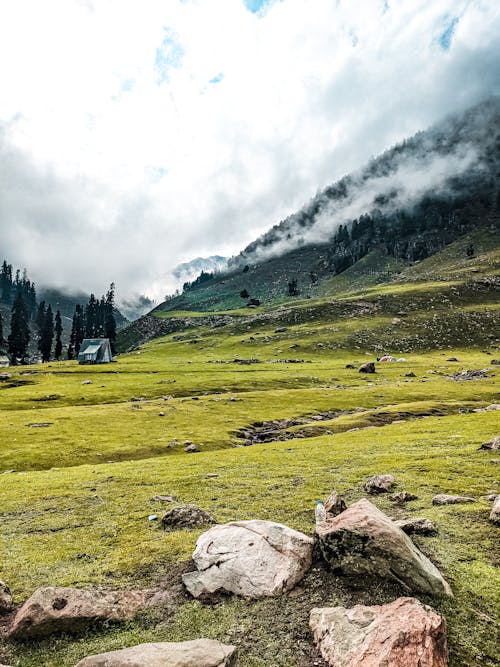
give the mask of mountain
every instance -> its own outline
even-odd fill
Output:
[[[229,261],[227,270],[213,277],[205,274],[185,287],[184,292],[157,307],[155,313],[174,311],[221,311],[240,308],[258,302],[266,305],[294,298],[310,298],[330,290],[335,295],[335,279],[349,269],[360,275],[368,268],[372,281],[394,280],[404,268],[435,254],[451,243],[477,230],[483,230],[481,238],[491,235],[497,244],[500,215],[500,98],[491,98],[461,114],[454,116],[390,149],[358,171],[327,187],[299,211],[278,224]],[[475,254],[474,244],[471,240],[463,251],[464,257]]]
[[[182,263],[177,266],[173,269],[172,274],[180,283],[190,282],[203,272],[216,273],[223,271],[227,268],[228,259],[225,257],[217,255],[213,255],[205,258],[199,257],[188,262]]]

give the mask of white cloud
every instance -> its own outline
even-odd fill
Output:
[[[123,295],[143,291],[158,298],[170,287],[154,281],[171,267],[200,254],[231,254],[301,205],[318,190],[402,138],[500,89],[500,5],[493,0],[438,0],[341,2],[296,0],[269,2],[259,13],[251,13],[240,0],[149,0],[146,4],[130,0],[47,0],[8,0],[0,4],[0,171],[0,248],[10,262],[28,266],[36,280],[101,291],[112,278]],[[454,25],[448,41],[441,38]]]

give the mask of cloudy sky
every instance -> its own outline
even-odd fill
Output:
[[[16,266],[26,266],[36,282],[101,293],[113,279],[122,298],[141,292],[158,299],[173,287],[170,272],[177,264],[200,255],[236,253],[258,235],[303,204],[320,189],[394,143],[443,117],[500,91],[500,2],[494,0],[179,0],[0,0],[0,255]]]

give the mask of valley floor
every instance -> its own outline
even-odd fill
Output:
[[[391,585],[348,582],[317,564],[290,596],[253,602],[222,596],[209,604],[192,600],[179,585],[201,530],[165,532],[148,515],[161,515],[173,505],[153,499],[158,495],[174,496],[179,502],[198,504],[221,521],[258,518],[278,521],[311,535],[314,530],[314,504],[335,489],[350,503],[364,496],[363,484],[372,474],[391,473],[398,489],[415,493],[419,499],[401,507],[382,494],[373,502],[391,517],[426,516],[439,526],[438,536],[414,538],[420,549],[441,569],[456,595],[452,600],[426,600],[447,618],[451,667],[492,667],[498,664],[500,530],[487,520],[492,504],[485,496],[499,490],[500,453],[479,450],[480,445],[498,434],[498,411],[475,412],[498,401],[498,309],[494,285],[453,282],[431,286],[421,283],[359,293],[345,306],[326,298],[234,320],[225,327],[188,329],[153,341],[103,367],[83,367],[69,361],[7,370],[12,376],[0,383],[1,578],[10,585],[16,602],[24,601],[39,585],[132,588],[159,585],[173,588],[169,604],[122,624],[98,627],[82,635],[0,644],[0,662],[22,667],[70,667],[85,655],[148,641],[175,641],[206,636],[238,645],[238,667],[306,667],[319,660],[307,623],[311,607],[380,603],[405,593]],[[375,375],[359,374],[358,366],[385,351],[407,360],[399,363],[378,363]],[[436,493],[471,495],[477,502],[436,508],[430,501]],[[466,369],[485,369],[477,379],[462,379],[456,375]],[[184,451],[188,440],[201,450],[191,455]]]

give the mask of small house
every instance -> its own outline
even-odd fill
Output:
[[[103,338],[99,338],[95,339],[83,339],[78,356],[78,364],[95,364],[108,363],[112,361],[112,354],[109,339]]]

